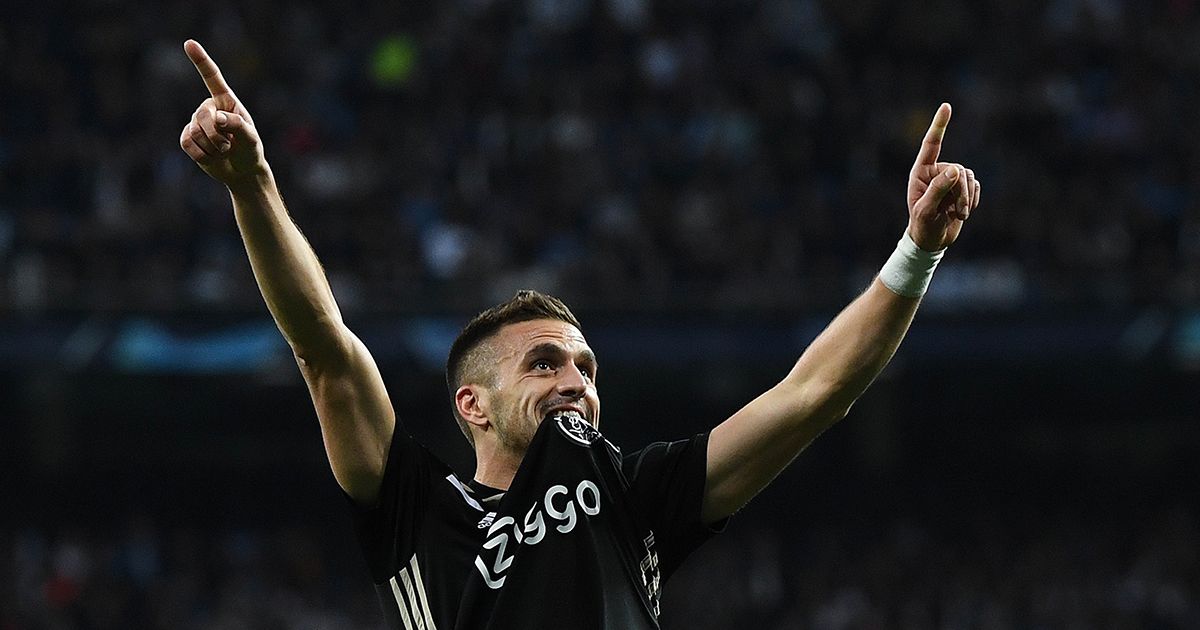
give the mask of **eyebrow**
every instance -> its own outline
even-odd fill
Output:
[[[525,360],[529,360],[536,356],[543,355],[549,355],[562,356],[566,354],[565,350],[561,345],[549,342],[545,342],[532,347],[525,353]],[[579,358],[588,363],[595,369],[598,368],[598,362],[594,353],[590,348],[586,348],[579,353]]]

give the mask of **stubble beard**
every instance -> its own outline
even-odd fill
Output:
[[[529,447],[540,424],[537,419],[531,420],[519,409],[511,408],[504,411],[502,422],[494,422],[497,432],[497,437],[500,443],[506,450],[523,456]]]

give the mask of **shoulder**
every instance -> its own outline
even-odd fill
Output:
[[[659,441],[651,443],[640,449],[631,452],[622,456],[622,467],[628,478],[633,479],[650,470],[659,469],[665,465],[675,465],[698,460],[702,463],[706,460],[709,432],[703,432],[687,438],[671,441]]]

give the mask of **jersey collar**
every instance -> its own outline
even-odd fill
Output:
[[[506,492],[483,484],[471,478],[466,485],[476,500],[489,509],[494,510]]]

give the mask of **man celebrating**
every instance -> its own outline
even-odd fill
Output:
[[[258,284],[273,317],[292,349],[313,398],[334,477],[354,505],[361,542],[391,628],[415,629],[658,629],[660,582],[724,520],[750,500],[824,430],[842,418],[893,355],[908,328],[937,263],[979,201],[980,185],[969,168],[937,161],[951,112],[948,103],[938,108],[911,171],[907,194],[909,225],[899,244],[868,289],[844,309],[806,350],[785,378],[710,432],[624,454],[599,434],[598,363],[575,316],[557,299],[527,290],[479,315],[466,326],[450,350],[446,372],[456,418],[478,461],[474,478],[464,482],[399,427],[378,368],[360,340],[347,329],[316,256],[287,213],[266,160],[254,122],[203,48],[191,39],[183,45],[210,92],[182,131],[180,146],[205,172],[230,189],[236,219]]]

